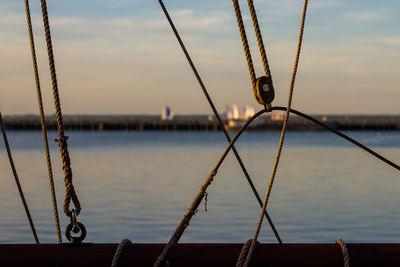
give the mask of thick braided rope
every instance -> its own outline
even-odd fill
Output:
[[[282,129],[281,135],[277,152],[270,180],[261,213],[256,230],[249,253],[246,259],[244,266],[247,267],[251,259],[254,249],[261,227],[263,220],[263,213],[266,209],[270,195],[276,173],[278,166],[281,153],[286,132],[288,119],[289,117],[291,106],[294,87],[295,79],[297,71],[300,54],[303,35],[304,28],[304,24],[306,15],[308,0],[305,0],[304,3],[302,16],[299,36],[298,41],[296,57],[291,80],[288,101],[287,107],[283,124]]]
[[[266,76],[270,78],[271,74],[265,50],[261,32],[259,26],[257,17],[255,9],[252,0],[248,0],[248,4],[255,32],[261,56],[264,69]]]
[[[336,245],[337,243],[340,247],[343,255],[344,264],[344,267],[350,267],[350,263],[349,258],[347,247],[343,240],[339,238],[339,239],[336,240]]]
[[[51,35],[46,3],[46,0],[41,0],[41,6],[45,31],[46,40],[48,52],[50,70],[52,82],[53,91],[55,108],[56,112],[57,124],[59,135],[58,139],[62,161],[63,162],[64,180],[66,191],[63,208],[65,213],[68,217],[71,217],[71,210],[69,209],[71,198],[73,202],[78,215],[80,213],[81,209],[80,203],[75,192],[74,188],[72,184],[72,172],[70,164],[70,159],[65,135],[63,125],[61,108],[58,90],[53,50],[52,45]]]
[[[252,242],[252,239],[249,239],[249,240],[245,242],[241,249],[241,251],[238,258],[237,262],[236,267],[242,267],[247,256]]]
[[[14,177],[20,197],[24,207],[34,238],[36,243],[38,244],[40,243],[37,234],[27,203],[18,177],[13,159],[11,154],[11,150],[9,145],[8,140],[6,133],[5,127],[3,123],[1,112],[0,113],[0,124],[4,141],[8,157],[10,164]]]
[[[121,241],[116,250],[112,261],[111,267],[117,267],[118,265],[119,260],[121,255],[122,255],[124,248],[128,245],[132,244],[132,243],[129,239],[125,239]]]
[[[236,17],[239,30],[242,42],[245,55],[248,67],[254,95],[258,95],[256,93],[256,77],[255,73],[251,56],[250,48],[249,47],[245,29],[243,22],[239,4],[237,0],[232,0]]]
[[[42,99],[41,89],[38,70],[36,54],[35,50],[34,37],[33,38],[31,19],[30,13],[29,4],[28,0],[25,0],[25,4],[28,28],[32,57],[34,73],[36,85],[37,93],[40,115],[42,132],[43,136],[47,167],[48,170],[50,187],[55,221],[57,233],[58,242],[61,244],[62,240],[59,219],[57,203],[55,191],[54,186],[54,182],[52,169],[49,149],[45,118],[44,115]]]
[[[231,142],[231,139],[225,128],[223,123],[217,111],[199,74],[185,46],[164,4],[162,0],[159,0],[159,3],[176,37],[193,72],[207,100],[226,138],[228,142]],[[233,145],[232,150],[252,190],[261,208],[262,206],[262,200],[258,193],[250,176],[247,171],[241,158],[238,152]],[[265,215],[273,232],[279,243],[283,243],[276,229],[272,220],[267,212],[265,212]]]

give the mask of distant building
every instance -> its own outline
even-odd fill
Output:
[[[274,113],[272,113],[270,117],[272,121],[279,121],[284,119],[284,114],[279,112],[280,113],[276,112]]]
[[[161,117],[162,120],[172,120],[174,116],[173,112],[170,109],[166,104],[162,110]]]
[[[254,108],[250,106],[246,106],[242,111],[241,113],[239,110],[238,105],[234,104],[231,106],[225,106],[222,113],[222,118],[228,120],[246,120],[251,117],[255,114]]]
[[[255,114],[255,111],[253,107],[247,105],[244,110],[243,119],[247,119],[251,117]]]

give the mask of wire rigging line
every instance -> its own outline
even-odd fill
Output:
[[[225,128],[223,123],[213,102],[191,58],[180,36],[178,31],[175,26],[162,0],[159,0],[159,3],[173,31],[181,47],[190,66],[209,104],[228,142],[232,141]],[[232,148],[232,149],[243,172],[261,208],[262,205],[262,201],[254,185],[250,176],[247,171],[241,158],[235,147]],[[279,243],[283,243],[270,217],[266,211],[265,215]]]
[[[58,242],[61,243],[62,241],[60,226],[56,196],[55,192],[53,175],[50,156],[46,126],[45,118],[43,108],[41,89],[38,70],[36,54],[33,34],[32,29],[31,18],[30,13],[29,4],[28,0],[25,0],[25,7],[26,11],[27,21],[32,57],[34,73],[36,85],[38,101],[39,108],[41,121],[41,125],[44,143],[45,153],[48,172],[53,207],[53,211],[55,220]]]
[[[248,266],[252,256],[257,240],[261,227],[263,220],[263,213],[266,209],[272,188],[274,180],[278,166],[281,153],[286,132],[288,119],[289,117],[291,107],[295,81],[299,60],[301,49],[306,13],[307,10],[308,0],[305,0],[304,3],[301,21],[300,30],[298,41],[296,56],[290,85],[287,108],[284,119],[279,143],[271,176],[267,191],[263,205],[261,214],[251,246],[245,262],[243,266],[246,267]]]
[[[27,203],[18,177],[13,159],[11,154],[11,150],[8,141],[5,128],[2,117],[1,112],[0,113],[0,123],[4,141],[8,156],[8,157],[11,167],[19,193],[21,199],[27,216],[34,238],[36,242],[36,244],[40,244],[37,234]]]
[[[57,140],[59,144],[60,151],[63,164],[64,177],[64,181],[66,189],[63,208],[65,213],[68,217],[72,217],[72,212],[69,208],[71,200],[72,199],[74,205],[76,210],[76,215],[80,214],[81,208],[80,203],[73,186],[72,181],[72,173],[70,160],[67,143],[67,138],[64,132],[62,117],[61,106],[59,97],[57,80],[55,66],[52,44],[50,28],[47,11],[46,0],[41,0],[41,6],[47,46],[49,62],[53,91],[57,122],[59,137]]]

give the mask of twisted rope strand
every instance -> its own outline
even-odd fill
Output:
[[[201,203],[207,189],[213,180],[219,168],[222,164],[227,155],[238,139],[251,122],[262,114],[267,112],[267,110],[263,109],[251,117],[242,127],[236,134],[233,138],[220,158],[218,162],[212,170],[193,201],[191,206],[188,211],[184,216],[174,233],[169,242],[164,248],[162,252],[159,256],[154,266],[160,266],[164,260],[167,253],[170,247],[177,242],[189,224],[190,220],[195,213]],[[398,168],[398,166],[382,156],[371,150],[348,136],[333,129],[327,125],[299,111],[290,108],[289,112],[295,114],[321,126],[335,134],[343,138],[352,143],[371,154],[380,159],[382,158],[385,159],[384,162],[390,165],[392,165],[387,162],[390,162]],[[268,112],[276,110],[287,111],[287,107],[281,107],[277,106],[275,107],[271,107]],[[375,156],[379,155],[379,157]]]
[[[7,153],[10,164],[15,180],[19,194],[21,199],[28,219],[36,244],[40,244],[37,234],[27,203],[18,177],[13,159],[11,154],[11,150],[9,145],[8,140],[6,133],[5,127],[3,123],[1,112],[0,113],[0,124]]]
[[[257,17],[253,2],[252,0],[248,0],[248,4],[255,32],[260,52],[263,65],[266,77],[270,77],[271,75],[267,58],[265,50],[261,32],[259,26]]]
[[[287,107],[281,107],[277,106],[275,107],[271,107],[268,111],[264,109],[258,112],[246,122],[233,138],[220,158],[218,162],[212,170],[196,196],[187,212],[183,217],[170,240],[164,248],[162,252],[159,256],[154,266],[160,266],[164,260],[167,253],[171,246],[177,242],[189,224],[191,219],[196,212],[204,197],[206,190],[213,180],[219,168],[222,164],[227,155],[236,142],[243,132],[248,126],[252,121],[264,113],[276,110],[283,111],[287,111]],[[333,129],[327,125],[299,111],[292,109],[288,110],[295,114],[321,126],[335,134],[343,138],[352,143],[371,154],[380,159],[383,158],[385,163],[391,162],[393,165],[398,166],[382,156],[371,150],[366,147],[348,136]]]
[[[350,267],[350,263],[349,258],[347,247],[343,240],[339,238],[339,239],[336,240],[336,245],[337,243],[340,247],[343,255],[344,267]]]
[[[195,66],[180,36],[178,31],[175,26],[162,0],[159,0],[159,3],[173,31],[189,64],[203,92],[225,136],[229,143],[231,139],[225,128],[223,123],[217,110]],[[262,205],[262,201],[253,183],[251,178],[247,171],[241,158],[235,147],[232,148],[232,149],[239,164],[253,192],[261,208]],[[270,225],[273,232],[279,243],[282,243],[282,241],[272,221],[272,220],[267,212],[264,213]]]
[[[118,265],[119,260],[123,252],[124,248],[128,245],[132,244],[132,243],[129,239],[125,239],[121,241],[116,250],[112,261],[111,267],[117,267]]]
[[[80,213],[81,209],[80,203],[77,196],[72,183],[72,173],[70,160],[67,143],[66,141],[67,139],[64,133],[61,108],[58,89],[53,50],[51,36],[50,27],[48,19],[46,0],[41,0],[41,6],[47,46],[49,62],[53,91],[55,108],[56,112],[57,124],[59,134],[59,138],[57,139],[59,143],[60,152],[63,164],[64,180],[66,191],[63,208],[65,214],[69,217],[71,217],[71,210],[69,209],[71,198],[73,202],[78,215]]]
[[[248,67],[254,95],[258,95],[256,93],[256,77],[255,73],[251,56],[250,48],[249,47],[245,29],[243,22],[243,21],[238,0],[232,0],[236,17],[240,34],[246,59]]]
[[[248,254],[249,249],[251,245],[252,239],[250,239],[246,241],[242,247],[242,248],[239,255],[237,262],[236,267],[242,267],[246,258]]]
[[[196,196],[187,212],[179,224],[170,240],[164,248],[162,252],[157,259],[153,267],[159,266],[163,263],[166,256],[168,252],[172,245],[178,242],[184,231],[188,226],[191,219],[195,213],[204,197],[206,191],[208,187],[212,182],[219,168],[236,141],[251,122],[256,118],[265,112],[265,110],[261,110],[250,118],[245,124],[237,133],[231,141],[217,163],[208,176],[205,181],[200,190]]]
[[[297,71],[300,54],[303,35],[304,28],[304,24],[306,15],[308,0],[305,0],[304,3],[302,16],[299,36],[298,41],[297,51],[290,86],[287,108],[285,114],[281,135],[277,152],[270,180],[261,213],[251,246],[245,262],[243,266],[246,267],[248,266],[252,256],[257,240],[261,227],[263,220],[263,213],[266,209],[272,188],[274,180],[278,166],[281,153],[286,132],[288,119],[289,117],[291,106],[294,87],[295,79]]]
[[[46,126],[43,108],[41,89],[39,77],[35,47],[30,14],[29,4],[28,0],[25,0],[25,4],[28,28],[32,57],[34,73],[36,85],[38,101],[41,121],[41,125],[44,143],[45,153],[48,172],[53,207],[53,211],[55,220],[58,242],[61,243],[62,241],[58,212],[57,201],[55,192],[53,175],[50,156]]]

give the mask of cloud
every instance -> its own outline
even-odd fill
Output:
[[[400,36],[393,36],[395,37],[383,38],[382,41],[383,43],[389,45],[396,45],[394,46],[400,45]]]
[[[344,14],[345,18],[355,21],[361,22],[365,22],[381,20],[388,19],[390,15],[389,14],[389,10],[387,9],[381,9],[379,10],[372,10],[355,12],[351,12]]]

